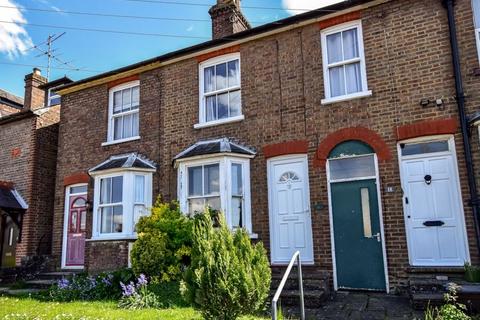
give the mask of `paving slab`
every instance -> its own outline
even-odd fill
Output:
[[[316,308],[306,310],[307,319],[313,319],[338,320],[342,319],[363,320],[406,320],[423,319],[423,312],[414,310],[411,306],[408,297],[389,295],[382,293],[360,292],[338,292],[333,298],[323,302]],[[299,319],[298,308],[290,308],[284,313],[290,316],[290,319]]]

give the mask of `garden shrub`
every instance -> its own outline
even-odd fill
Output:
[[[211,216],[217,215],[208,208],[205,213],[196,215],[194,219],[192,257],[191,265],[186,271],[181,286],[182,296],[203,314],[204,319],[214,319],[233,320],[242,315],[256,313],[262,309],[268,296],[270,288],[271,272],[265,249],[260,242],[253,246],[245,229],[239,229],[233,232],[228,228],[222,215],[220,213],[214,227]]]
[[[192,238],[192,223],[191,219],[181,213],[178,202],[162,203],[158,199],[151,210],[151,215],[142,217],[136,226],[138,235],[138,239],[134,243],[131,254],[132,268],[136,275],[143,273],[151,277],[157,278],[163,281],[179,280],[184,267],[190,263],[190,258]]]
[[[62,279],[58,281],[49,288],[47,299],[55,301],[63,302],[79,300],[86,300],[90,301],[95,300],[115,300],[120,298],[122,294],[120,283],[130,281],[135,277],[130,269],[121,269],[117,271],[109,273],[102,273],[96,276],[90,276],[85,273],[80,274],[67,278]]]

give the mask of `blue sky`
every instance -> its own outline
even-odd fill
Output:
[[[37,57],[41,52],[35,49],[24,50],[34,44],[44,43],[49,34],[67,33],[54,43],[55,52],[62,61],[70,61],[76,67],[93,71],[76,71],[51,69],[50,81],[66,75],[75,80],[80,79],[156,56],[168,52],[208,40],[212,34],[208,6],[216,0],[165,0],[173,2],[193,3],[198,5],[169,4],[123,0],[83,0],[79,1],[57,0],[0,0],[0,87],[19,96],[23,96],[23,81],[24,75],[31,72],[33,66],[47,66],[46,56]],[[314,8],[326,5],[339,0],[242,0],[243,11],[249,21],[255,26],[283,18],[298,12],[294,12],[283,9],[262,9],[249,7],[300,8]],[[18,21],[31,24],[117,30],[133,32],[167,34],[202,38],[165,37],[118,34],[40,27],[22,24],[2,23],[1,21]],[[111,14],[192,19],[200,19],[208,21],[171,21],[90,16],[59,12],[55,10],[103,13]],[[32,8],[52,10],[57,12],[43,12],[28,10]],[[20,10],[7,8],[13,6],[24,8]],[[43,75],[47,74],[45,68],[41,68]],[[60,64],[54,61],[52,67]]]

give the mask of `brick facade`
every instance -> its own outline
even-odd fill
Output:
[[[44,108],[45,90],[38,88],[47,82],[38,69],[25,77],[26,82],[25,103],[27,107],[16,113],[0,119],[0,176],[0,180],[12,182],[17,190],[28,204],[28,208],[23,216],[21,242],[16,245],[16,264],[20,265],[25,259],[41,255],[49,255],[51,251],[53,208],[53,192],[55,183],[57,152],[58,126],[60,114],[60,105],[49,108]]]
[[[55,199],[53,253],[60,260],[61,253],[64,211],[64,178],[85,171],[115,154],[137,151],[160,164],[153,181],[153,196],[160,194],[164,200],[175,199],[177,192],[177,173],[172,164],[172,157],[199,140],[232,136],[241,143],[255,148],[259,153],[251,162],[251,182],[253,230],[269,250],[270,243],[266,159],[299,148],[288,145],[288,141],[301,141],[301,151],[307,153],[309,164],[310,200],[312,209],[312,224],[315,267],[332,272],[332,260],[325,160],[329,152],[337,143],[352,139],[359,139],[371,145],[379,159],[379,170],[389,278],[391,287],[406,285],[409,266],[397,151],[397,139],[426,134],[410,127],[425,122],[448,121],[448,131],[430,130],[427,134],[449,133],[454,134],[471,260],[474,264],[480,262],[476,244],[472,213],[468,203],[468,190],[461,134],[456,126],[457,112],[446,11],[439,0],[399,0],[377,5],[354,13],[362,22],[368,83],[373,96],[323,106],[324,89],[320,32],[325,27],[346,18],[338,18],[325,25],[315,23],[238,45],[241,58],[242,104],[243,121],[195,130],[193,125],[198,123],[198,58],[187,59],[140,74],[140,140],[102,147],[107,135],[108,85],[100,85],[63,95]],[[456,6],[461,52],[469,110],[473,112],[480,100],[475,82],[479,80],[471,71],[478,65],[470,4],[470,0],[458,0]],[[102,259],[89,269],[101,270],[124,264],[125,258],[116,263],[118,250],[111,249],[124,244],[88,243],[87,261],[94,259],[96,252],[102,252]],[[443,98],[443,106],[422,106],[419,101],[426,99]],[[479,144],[474,146],[476,167],[480,165]],[[93,196],[92,184],[89,184],[89,199]]]

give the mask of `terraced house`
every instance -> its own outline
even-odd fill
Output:
[[[21,266],[36,269],[48,269],[52,242],[53,197],[55,185],[55,176],[57,153],[58,123],[60,116],[60,97],[55,94],[54,88],[72,81],[68,77],[49,82],[41,74],[40,70],[35,68],[32,73],[25,76],[25,95],[22,99],[0,89],[0,253],[0,283],[19,272],[15,268]]]
[[[272,268],[280,269],[299,249],[306,272],[331,284],[334,289],[364,289],[386,291],[402,289],[418,277],[452,276],[461,271],[465,262],[479,263],[476,188],[472,170],[480,165],[479,142],[469,138],[466,117],[478,110],[478,58],[472,1],[352,0],[253,28],[242,14],[239,1],[218,0],[209,12],[212,18],[213,40],[66,85],[59,90],[62,97],[53,235],[53,253],[61,269],[85,269],[93,273],[128,265],[128,250],[136,237],[135,224],[159,194],[165,200],[178,199],[184,213],[195,213],[207,205],[223,211],[231,228],[245,227],[255,241],[262,241],[269,251]]]

